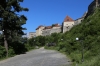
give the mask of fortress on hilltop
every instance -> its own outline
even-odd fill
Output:
[[[100,7],[100,0],[94,0],[88,7],[88,11],[84,13],[82,17],[75,20],[74,21],[71,17],[67,16],[65,18],[63,22],[62,21],[62,25],[61,25],[57,23],[58,24],[53,24],[50,26],[45,26],[41,25],[36,28],[36,32],[30,32],[29,34],[29,38],[35,37],[38,36],[44,36],[51,35],[53,33],[64,33],[68,31],[74,26],[80,24],[84,18],[86,18],[91,14],[94,12],[95,8]]]
[[[35,37],[38,36],[44,36],[51,35],[53,33],[64,33],[68,31],[74,26],[80,24],[86,15],[88,13],[86,12],[81,18],[74,20],[70,17],[68,16],[67,15],[62,23],[62,25],[61,25],[57,23],[58,24],[53,24],[50,26],[45,26],[41,25],[36,28],[36,32],[30,32],[29,34],[29,38]]]

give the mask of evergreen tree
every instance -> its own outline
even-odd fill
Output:
[[[20,2],[23,2],[23,0],[0,0],[0,28],[3,32],[4,40],[4,45],[6,49],[6,54],[7,52],[6,56],[8,57],[8,41],[7,43],[8,38],[14,39],[12,38],[14,38],[18,40],[18,39],[15,37],[20,36],[24,33],[23,32],[22,30],[26,28],[22,28],[22,25],[26,23],[27,18],[23,15],[19,15],[18,13],[22,11],[28,11],[28,9],[26,8],[24,8],[20,6]]]

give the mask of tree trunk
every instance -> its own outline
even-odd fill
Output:
[[[8,45],[7,40],[6,31],[3,31],[4,39],[4,44],[6,51],[6,57],[8,57]]]

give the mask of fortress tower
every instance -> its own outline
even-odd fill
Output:
[[[99,5],[98,0],[95,0],[96,4],[96,9]]]
[[[74,25],[74,20],[68,16],[67,15],[62,24],[63,28],[62,32],[65,33],[65,32],[70,30]]]

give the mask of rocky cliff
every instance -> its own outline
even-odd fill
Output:
[[[94,12],[94,11],[96,7],[96,0],[94,0],[88,7],[88,12],[86,16],[87,17]],[[100,7],[100,0],[98,0],[98,7]]]

